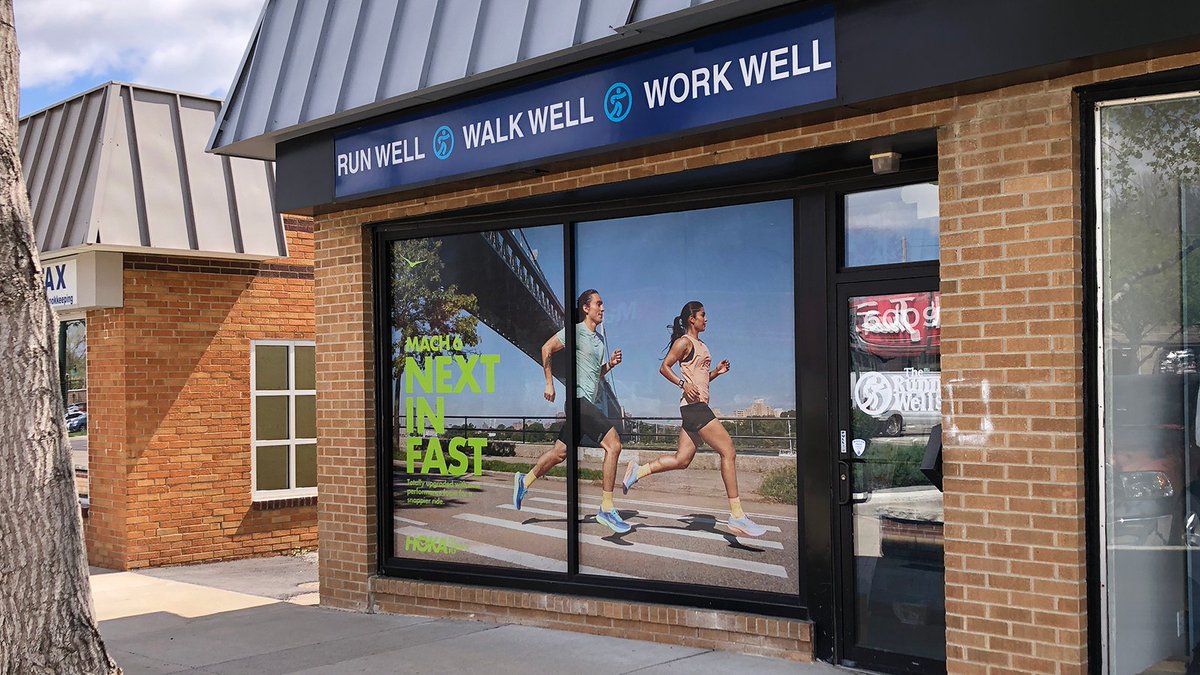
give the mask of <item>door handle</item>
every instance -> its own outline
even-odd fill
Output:
[[[852,492],[852,484],[850,463],[846,461],[838,461],[838,504],[842,506],[865,503],[870,500],[870,492],[856,493]]]

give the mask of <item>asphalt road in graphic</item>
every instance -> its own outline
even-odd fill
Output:
[[[589,484],[582,487],[580,572],[786,593],[797,593],[798,565],[795,506],[749,501],[743,492],[743,505],[754,520],[770,529],[762,538],[735,537],[727,528],[728,502],[721,492],[717,497],[654,490],[655,475],[623,496],[618,483],[614,504],[634,530],[619,536],[594,519],[600,500],[600,488]],[[406,506],[403,496],[409,477],[397,473],[394,482],[397,492],[395,530],[398,556],[565,572],[566,546],[566,482],[549,477],[536,482],[519,512],[511,506],[513,473],[485,472],[483,476],[469,476],[454,487],[464,496],[443,506]],[[456,554],[405,552],[406,536],[448,537],[465,547]]]

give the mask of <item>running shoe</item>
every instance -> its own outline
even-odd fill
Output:
[[[599,511],[596,516],[597,522],[603,524],[618,534],[623,534],[628,532],[632,529],[630,525],[623,520],[616,509],[608,511]]]
[[[524,475],[520,473],[514,473],[513,496],[513,504],[516,509],[520,511],[523,500],[526,495],[526,489],[524,483]]]
[[[752,521],[748,516],[744,515],[740,518],[735,518],[731,515],[727,522],[729,529],[739,536],[759,537],[766,533],[766,528]]]
[[[638,473],[639,467],[637,463],[633,461],[631,461],[628,466],[625,476],[622,483],[623,494],[628,494],[629,489],[638,481]]]

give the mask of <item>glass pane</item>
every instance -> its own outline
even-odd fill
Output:
[[[567,362],[563,352],[551,359],[553,402],[546,399],[547,381],[541,353],[561,328],[569,301],[564,301],[563,227],[558,225],[482,232],[390,242],[388,252],[394,436],[392,481],[395,507],[395,556],[406,558],[566,572],[566,466],[556,466],[533,482],[518,511],[513,489],[547,452],[547,470],[560,455],[554,444],[564,422],[562,380]]]
[[[923,183],[845,195],[845,265],[849,267],[935,260],[939,258],[939,198],[936,183]]]
[[[296,444],[295,449],[296,475],[296,488],[317,487],[317,457],[315,444]]]
[[[296,417],[295,426],[295,438],[300,439],[316,438],[316,432],[315,395],[296,395],[295,400],[295,413]]]
[[[255,349],[256,385],[257,390],[283,390],[288,389],[288,347],[280,345],[257,345]]]
[[[255,401],[256,409],[256,430],[255,439],[260,441],[267,440],[283,440],[289,438],[288,401],[288,396],[257,396]]]
[[[294,367],[296,383],[295,387],[299,390],[315,390],[315,347],[311,346],[294,346],[295,363]]]
[[[576,228],[577,289],[591,289],[573,326],[578,369],[576,394],[580,410],[580,561],[598,574],[627,575],[644,579],[787,594],[798,593],[796,418],[792,201],[771,202],[581,223]],[[613,509],[630,531],[606,516],[605,492],[613,493]],[[617,469],[613,478],[605,478],[605,462]]]
[[[1196,524],[1200,491],[1200,447],[1197,442],[1200,335],[1200,158],[1200,99],[1190,97],[1101,107],[1098,144],[1101,175],[1101,273],[1104,406],[1102,412],[1107,572],[1108,656],[1111,672],[1194,672],[1200,659],[1200,525]]]
[[[859,646],[940,660],[945,659],[945,598],[944,593],[943,496],[920,469],[931,430],[941,422],[940,357],[940,296],[935,292],[855,297],[849,301],[851,356],[850,386],[851,432],[850,451],[842,458],[851,465],[856,503],[853,508],[856,638]]]
[[[289,448],[286,444],[279,446],[266,446],[256,448],[256,490],[276,490],[289,488],[289,471],[288,460]]]

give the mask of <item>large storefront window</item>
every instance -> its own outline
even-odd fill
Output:
[[[563,227],[544,226],[395,241],[388,244],[387,263],[389,267],[393,452],[394,555],[400,558],[560,572],[566,572],[567,531],[565,466],[558,464],[527,489],[522,512],[513,498],[514,484],[548,452],[557,456],[565,419],[561,381],[568,365],[563,355],[543,360],[543,349],[556,342],[564,320]]]
[[[1187,95],[1103,103],[1098,107],[1099,241],[1102,412],[1101,418],[1104,567],[1106,581],[1107,665],[1112,673],[1193,672],[1200,664],[1197,654],[1200,632],[1200,463],[1198,432],[1197,362],[1200,357],[1200,169],[1200,97]]]
[[[576,288],[596,294],[578,298],[581,310],[576,332],[580,426],[588,441],[580,452],[580,560],[605,574],[792,594],[798,590],[796,495],[793,260],[791,204],[790,200],[578,224],[576,234]]]

